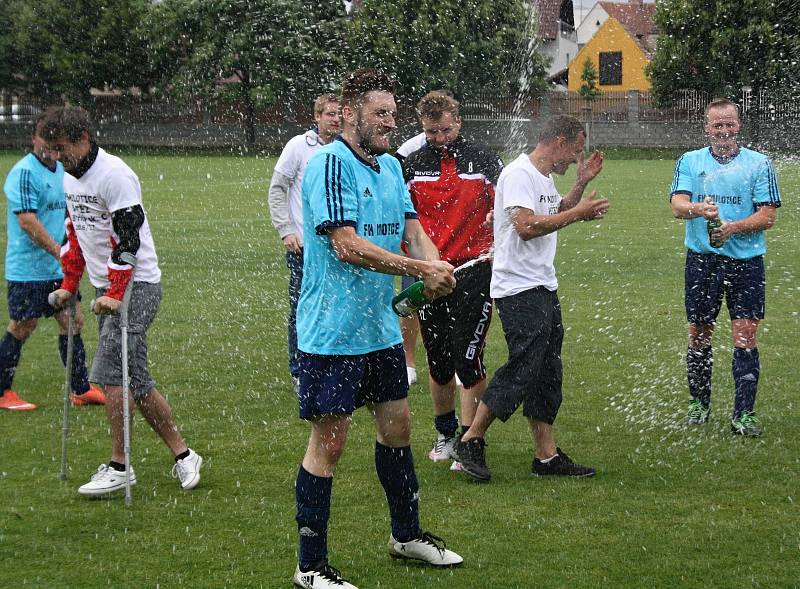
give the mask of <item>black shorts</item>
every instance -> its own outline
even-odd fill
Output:
[[[700,254],[689,250],[687,253],[685,271],[685,304],[688,323],[698,325],[714,325],[725,297],[731,320],[742,319],[762,320],[765,315],[765,270],[762,256],[741,260],[715,254]]]
[[[538,287],[495,300],[508,347],[508,362],[496,371],[483,396],[482,400],[501,421],[506,421],[522,403],[525,417],[553,424],[562,401],[562,382],[563,374],[561,353],[564,331],[557,292]]]
[[[465,269],[457,274],[457,286],[450,295],[437,299],[419,311],[420,329],[426,350],[430,375],[440,385],[447,384],[456,373],[466,389],[470,388],[486,377],[486,371],[483,361],[483,355],[492,315],[492,300],[489,293],[491,278],[491,262],[485,261]]]
[[[16,321],[23,321],[45,317],[52,317],[55,313],[55,309],[49,304],[48,297],[50,293],[60,288],[61,280],[30,281],[7,281],[7,294],[8,310],[10,319]]]

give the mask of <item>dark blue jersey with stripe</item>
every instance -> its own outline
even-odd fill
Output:
[[[353,226],[359,236],[390,252],[399,253],[406,219],[416,217],[398,160],[389,154],[378,156],[372,165],[357,155],[343,139],[338,139],[320,149],[308,162],[302,183],[303,227],[305,238],[303,283],[297,314],[298,346],[303,352],[326,355],[357,355],[384,349],[401,342],[399,323],[391,308],[394,281],[392,276],[376,272],[339,260],[333,250],[328,234],[335,227]]]

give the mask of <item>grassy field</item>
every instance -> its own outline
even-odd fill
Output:
[[[685,430],[680,421],[686,406],[682,223],[671,218],[667,197],[673,161],[611,160],[594,187],[614,203],[606,220],[569,227],[560,233],[557,263],[565,322],[565,400],[557,423],[559,444],[576,459],[599,468],[594,480],[541,480],[530,477],[531,441],[521,414],[490,430],[487,450],[494,481],[476,485],[425,458],[433,437],[431,405],[426,384],[411,390],[423,526],[441,535],[466,558],[462,569],[440,571],[400,564],[385,556],[389,517],[373,465],[373,429],[368,414],[357,413],[335,484],[330,532],[331,562],[360,588],[691,587],[800,587],[800,409],[797,365],[800,287],[799,222],[800,163],[786,159],[777,163],[783,200],[776,227],[769,232],[767,314],[760,335],[762,371],[758,409],[766,430],[761,439],[733,439],[727,427],[732,401],[730,325],[723,317],[715,339],[717,365],[712,420],[704,428]],[[286,370],[286,273],[280,242],[268,219],[266,191],[274,159],[253,157],[136,155],[125,158],[140,177],[163,272],[164,302],[150,337],[153,374],[172,404],[188,442],[207,459],[198,489],[184,494],[169,474],[172,462],[167,450],[138,416],[133,439],[133,460],[139,481],[130,510],[121,499],[86,500],[75,491],[109,454],[109,438],[103,410],[94,406],[72,410],[69,481],[59,482],[62,369],[56,351],[54,322],[45,320],[25,347],[14,388],[40,407],[38,411],[0,414],[0,587],[289,587],[296,556],[293,483],[309,427],[296,417],[296,403]],[[498,319],[494,321],[486,356],[490,374],[504,362],[506,351]],[[0,177],[4,177],[20,153],[0,152]],[[85,336],[90,355],[97,339],[94,325],[88,321]]]

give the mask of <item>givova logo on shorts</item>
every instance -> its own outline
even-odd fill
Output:
[[[478,351],[478,347],[481,341],[482,337],[486,330],[491,311],[492,301],[486,301],[483,306],[481,313],[481,317],[477,325],[472,338],[468,346],[465,357],[470,360],[474,359]]]

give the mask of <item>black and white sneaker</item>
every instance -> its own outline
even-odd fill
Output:
[[[393,558],[415,560],[421,561],[436,567],[455,567],[463,563],[463,558],[451,550],[447,549],[444,540],[428,532],[423,532],[421,537],[407,542],[399,542],[391,535],[388,544],[388,551]]]
[[[340,572],[336,569],[327,564],[327,562],[323,562],[313,566],[309,571],[301,571],[298,564],[293,579],[294,585],[306,589],[358,589],[356,587],[342,578]]]
[[[461,470],[473,478],[480,481],[489,481],[491,478],[491,473],[486,463],[485,454],[485,441],[481,438],[473,438],[465,442],[459,437],[453,446],[451,453],[452,458],[461,464]]]
[[[596,472],[593,468],[575,463],[559,448],[557,448],[557,455],[545,463],[534,457],[532,465],[532,475],[537,476],[557,476],[580,477],[589,477],[594,476]]]

